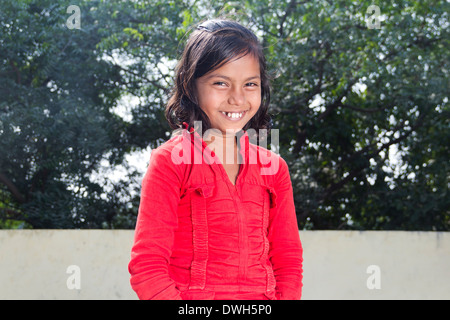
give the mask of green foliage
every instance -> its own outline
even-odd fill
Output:
[[[266,28],[265,42],[274,48],[270,49],[272,65],[281,75],[274,81],[276,125],[292,163],[297,210],[301,226],[318,229],[352,228],[367,229],[449,230],[448,169],[448,116],[448,51],[448,4],[444,1],[423,2],[411,1],[379,4],[381,13],[380,29],[368,29],[366,9],[374,2],[364,1],[352,3],[348,1],[315,1],[285,8],[274,16],[272,9],[254,17],[259,25]]]
[[[139,190],[130,190],[130,186],[138,185],[142,174],[131,169],[125,179],[103,185],[92,178],[104,161],[114,165],[126,165],[125,156],[131,152],[158,145],[166,139],[170,130],[164,118],[163,112],[176,60],[181,52],[186,35],[195,23],[221,15],[235,18],[251,28],[261,39],[265,48],[270,70],[274,74],[271,111],[275,129],[279,129],[280,153],[289,162],[300,229],[368,229],[449,230],[449,126],[448,92],[449,48],[448,20],[449,4],[445,1],[404,1],[388,2],[366,1],[272,1],[266,0],[233,2],[219,1],[93,1],[3,0],[0,7],[0,227],[65,228],[133,228],[139,202]],[[81,29],[69,29],[66,25],[68,6],[76,4],[81,9]],[[367,22],[374,17],[367,9],[372,4],[380,7],[380,28],[369,28]],[[137,102],[129,106],[130,118],[120,117],[116,111],[127,97],[134,97]]]

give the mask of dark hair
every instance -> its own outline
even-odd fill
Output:
[[[191,33],[175,71],[175,81],[172,93],[165,110],[165,116],[172,129],[180,128],[183,122],[194,128],[194,121],[202,121],[202,135],[211,125],[208,117],[198,105],[195,93],[195,80],[209,72],[217,69],[233,59],[237,59],[251,53],[259,60],[261,83],[261,104],[259,110],[249,122],[242,129],[246,131],[251,128],[255,129],[257,136],[260,129],[266,129],[269,134],[272,122],[268,110],[270,102],[270,83],[266,68],[266,63],[261,44],[253,32],[234,21],[222,19],[213,19],[202,23]]]

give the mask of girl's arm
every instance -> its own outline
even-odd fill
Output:
[[[269,232],[270,249],[269,256],[273,267],[276,284],[277,297],[280,299],[293,300],[297,300],[301,298],[302,288],[302,272],[303,252],[299,234],[293,196],[293,191],[287,163],[280,156],[279,161],[280,166],[275,181],[274,187],[276,194],[276,207],[270,209]]]
[[[180,174],[176,171],[176,167],[172,164],[170,151],[163,149],[154,149],[151,154],[150,161],[147,171],[142,183],[141,199],[135,232],[134,242],[131,253],[131,259],[128,268],[131,275],[130,282],[133,289],[137,294],[139,299],[180,300],[180,292],[177,288],[175,283],[169,276],[168,266],[174,239],[174,231],[178,224],[177,209],[180,197]]]

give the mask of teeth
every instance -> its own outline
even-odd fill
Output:
[[[230,113],[222,112],[223,114],[229,116],[227,117],[238,119],[236,118],[241,118],[244,112],[238,113]]]

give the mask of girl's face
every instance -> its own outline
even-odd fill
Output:
[[[261,90],[260,67],[258,60],[252,54],[248,54],[238,59],[228,62],[221,67],[204,75],[196,80],[196,84],[197,96],[200,108],[205,112],[211,123],[211,127],[220,130],[222,134],[230,133],[234,133],[242,129],[251,118],[255,115],[259,108],[261,103]]]

